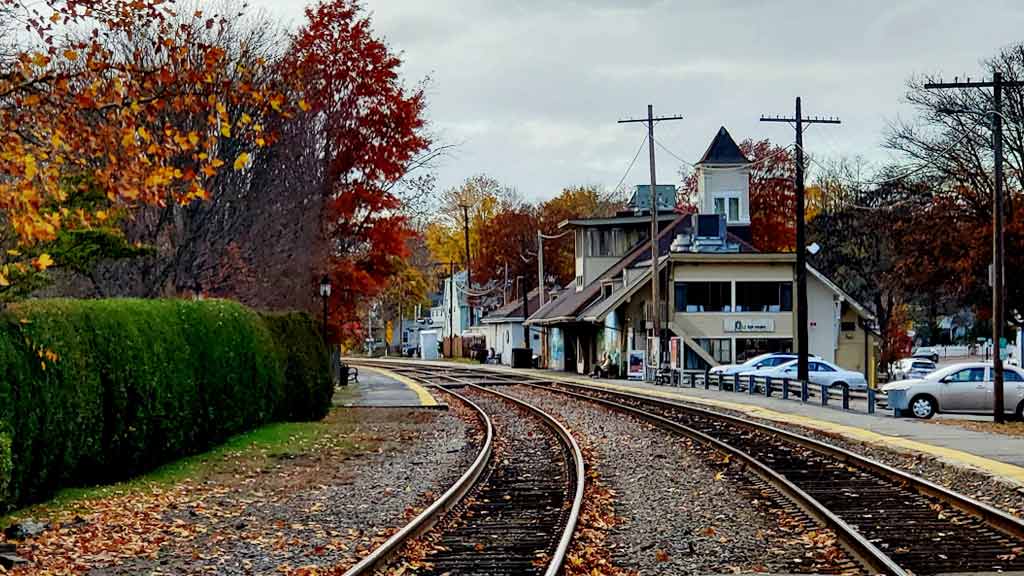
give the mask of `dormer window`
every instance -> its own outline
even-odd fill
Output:
[[[738,195],[737,196],[721,197],[714,198],[714,213],[720,215],[726,216],[727,222],[737,222],[741,221],[740,212],[740,199]]]

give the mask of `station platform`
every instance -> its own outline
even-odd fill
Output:
[[[942,425],[910,418],[894,418],[890,410],[880,409],[874,414],[867,414],[863,408],[846,411],[835,405],[824,407],[816,403],[802,403],[796,400],[698,388],[664,386],[644,382],[590,378],[570,373],[539,369],[517,370],[501,366],[432,362],[422,363],[463,369],[471,367],[508,373],[528,374],[536,377],[601,386],[611,389],[700,404],[715,408],[730,410],[772,422],[802,426],[848,439],[899,451],[926,454],[953,465],[970,467],[1024,486],[1024,438],[970,430],[956,426]]]
[[[358,381],[350,381],[342,406],[407,408],[416,407],[445,409],[445,405],[439,402],[420,384],[408,378],[388,370],[374,367],[357,366],[359,373]]]

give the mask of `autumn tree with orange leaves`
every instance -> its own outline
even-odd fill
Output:
[[[0,69],[0,174],[0,211],[6,250],[0,257],[0,294],[18,293],[34,274],[57,263],[47,248],[55,242],[74,242],[73,232],[104,230],[117,236],[119,228],[110,224],[137,206],[192,202],[208,198],[207,181],[226,165],[241,170],[248,162],[248,151],[226,159],[219,152],[220,139],[231,136],[255,146],[269,142],[258,124],[227,118],[226,107],[243,101],[256,109],[286,110],[284,96],[250,80],[262,65],[255,61],[248,70],[226,70],[226,51],[204,40],[226,23],[229,16],[196,12],[178,16],[168,0],[47,0],[40,3],[0,0],[0,11],[28,31],[24,39],[4,50]],[[128,44],[133,50],[117,49]]]

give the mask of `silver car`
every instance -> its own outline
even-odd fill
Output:
[[[808,362],[808,378],[813,383],[838,388],[847,388],[851,390],[867,390],[867,382],[863,374],[845,369],[823,359],[811,357]],[[798,360],[792,360],[771,368],[741,373],[741,376],[751,375],[781,379],[796,379],[798,370]]]
[[[754,370],[760,370],[773,367],[788,362],[797,358],[796,354],[782,352],[784,353],[768,353],[759,355],[739,364],[728,364],[711,367],[709,371],[710,374],[730,375],[742,373]]]
[[[893,365],[893,376],[894,380],[920,379],[926,376],[937,369],[936,364],[929,359],[912,357],[899,360]]]
[[[908,413],[918,418],[931,418],[934,414],[943,412],[973,414],[992,414],[994,389],[992,364],[980,362],[970,362],[952,365],[933,372],[922,378],[898,381],[883,386],[882,390],[887,393],[889,405],[895,410],[897,415]],[[1024,372],[1017,368],[1004,367],[1004,410],[1021,418],[1024,410]]]

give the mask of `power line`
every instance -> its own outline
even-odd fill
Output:
[[[647,135],[645,134],[635,154],[622,177],[614,189],[614,191],[619,190],[635,164],[640,154],[643,149],[644,145],[647,141]]]
[[[742,171],[780,156],[794,148],[794,145],[789,145],[774,153],[745,165],[731,168],[719,168],[711,166],[702,166],[701,169],[708,171],[725,172]],[[696,169],[699,165],[688,162],[665,146],[660,140],[655,140],[656,144],[664,151],[680,162],[691,168]]]

